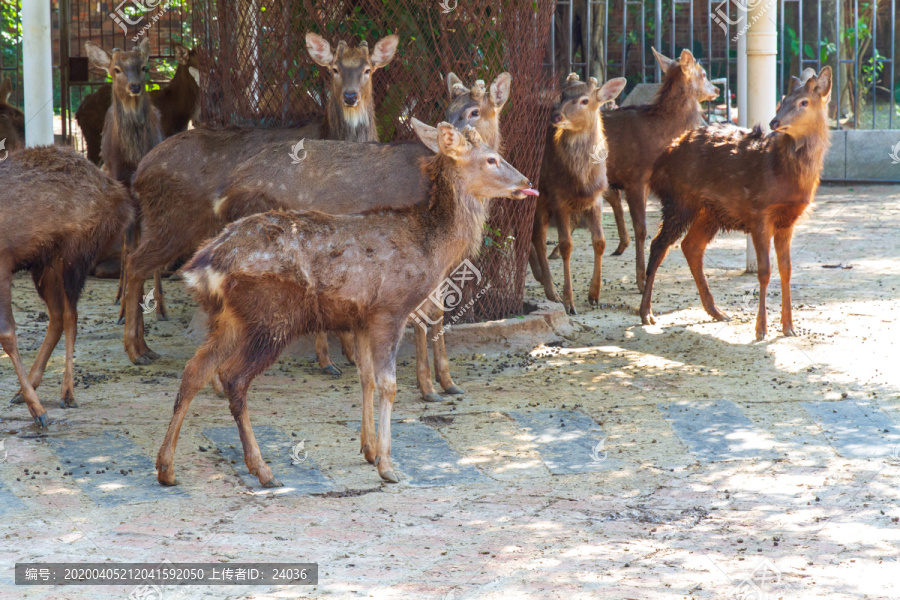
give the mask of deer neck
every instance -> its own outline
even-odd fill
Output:
[[[356,107],[348,107],[334,94],[330,94],[327,111],[327,129],[328,133],[325,139],[353,142],[378,142],[378,136],[375,121],[374,108],[370,92],[360,99]]]
[[[691,92],[686,76],[679,69],[678,73],[665,78],[651,106],[650,114],[659,117],[660,127],[672,132],[672,137],[676,137],[679,133],[694,127],[700,116],[701,109],[699,103]]]
[[[142,93],[138,96],[122,99],[115,95],[112,107],[115,136],[118,147],[118,153],[126,162],[136,166],[147,152],[148,152],[159,142],[158,121],[152,111],[154,110],[146,93]]]
[[[774,134],[774,162],[779,169],[786,173],[793,184],[803,189],[810,189],[817,185],[823,168],[825,155],[830,144],[826,120],[822,118],[807,132],[803,135],[795,137],[784,134]]]
[[[582,193],[592,195],[604,174],[604,161],[598,161],[594,158],[598,152],[602,152],[605,146],[605,139],[602,126],[602,122],[598,115],[592,127],[579,131],[564,129],[556,129],[552,131],[553,139],[553,148],[558,160],[567,170],[572,181],[578,184]]]
[[[427,256],[431,257],[434,265],[442,274],[447,267],[455,265],[478,250],[482,239],[482,231],[488,215],[489,208],[487,199],[479,199],[466,190],[460,180],[460,176],[452,159],[441,155],[425,168],[430,180],[430,186],[428,202],[418,205],[420,222],[423,230]]]

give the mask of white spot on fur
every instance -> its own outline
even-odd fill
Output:
[[[221,196],[223,197],[218,197],[213,200],[213,211],[216,216],[219,216],[220,210],[223,203],[227,200],[227,196]]]
[[[208,285],[208,290],[211,295],[219,296],[223,296],[223,287],[225,276],[222,274],[212,269],[212,267],[206,267],[205,272]]]

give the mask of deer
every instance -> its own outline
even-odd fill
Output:
[[[652,49],[663,74],[661,86],[653,102],[648,105],[624,107],[604,113],[603,118],[609,150],[607,165],[608,189],[604,196],[616,215],[617,223],[624,223],[619,192],[624,191],[634,230],[636,257],[636,280],[639,291],[643,293],[645,278],[646,208],[649,179],[656,159],[663,153],[671,142],[685,132],[695,128],[701,120],[701,110],[699,102],[710,101],[718,97],[720,91],[708,80],[706,71],[695,59],[689,50],[683,50],[678,60],[672,60]],[[624,226],[620,226],[620,245],[615,252],[621,253],[627,245],[627,231],[623,237]],[[596,299],[591,298],[591,303],[596,304]]]
[[[651,305],[655,276],[671,245],[687,232],[681,244],[705,310],[715,321],[729,321],[728,317],[716,306],[703,270],[703,257],[707,246],[718,231],[740,231],[751,235],[758,262],[759,304],[756,325],[756,341],[764,341],[767,331],[766,294],[771,272],[769,253],[773,237],[781,283],[782,300],[781,315],[782,334],[796,336],[792,318],[790,282],[791,274],[790,248],[795,224],[813,205],[829,142],[827,114],[832,86],[832,69],[826,65],[820,72],[804,81],[792,76],[791,92],[784,97],[767,134],[758,126],[750,130],[719,124],[700,128],[682,136],[656,161],[649,185],[662,202],[662,221],[651,245],[646,284],[640,307],[641,321],[646,325],[655,323]]]
[[[601,88],[594,77],[582,83],[577,73],[571,73],[552,110],[551,124],[547,129],[539,189],[541,193],[535,211],[530,259],[533,276],[542,284],[548,300],[562,302],[568,314],[576,314],[570,268],[572,245],[570,215],[585,215],[591,232],[595,258],[594,273],[590,286],[589,298],[594,304],[599,297],[601,284],[600,275],[605,242],[602,227],[599,196],[607,187],[606,163],[607,155],[603,123],[600,107],[618,96],[627,83],[623,77],[607,81]],[[555,290],[547,259],[546,234],[551,217],[556,220],[559,233],[559,248],[564,268],[564,287],[562,301]]]
[[[349,124],[341,125],[342,119],[350,122],[369,112],[360,102],[375,102],[371,90],[371,70],[376,65],[385,65],[396,51],[399,40],[396,36],[388,36],[376,44],[372,54],[364,44],[362,49],[343,48],[339,43],[330,74],[336,67],[349,96],[356,93],[356,104],[323,123],[313,121],[297,127],[274,130],[246,128],[215,129],[203,127],[195,128],[166,140],[145,158],[135,178],[133,190],[139,204],[142,230],[146,232],[136,249],[129,254],[127,288],[133,286],[125,300],[124,348],[133,365],[147,365],[160,356],[145,343],[143,332],[143,317],[140,306],[144,282],[150,274],[169,265],[182,256],[193,254],[202,242],[216,235],[223,226],[213,209],[220,190],[225,187],[233,170],[267,144],[275,142],[296,144],[300,140],[334,137],[332,132],[352,128]],[[317,48],[320,61],[326,58],[325,46],[331,46],[315,33],[307,36],[308,49]],[[342,98],[345,90],[343,83],[339,88],[332,87],[332,94]]]
[[[284,160],[285,145],[276,143],[270,145],[236,169],[227,188],[220,193],[215,212],[223,222],[230,222],[252,214],[274,209],[299,210],[317,210],[333,215],[353,213],[380,206],[399,207],[412,199],[424,197],[425,180],[416,164],[433,153],[421,143],[386,144],[361,149],[352,144],[323,141],[306,142],[306,156],[299,166]],[[500,73],[488,89],[480,79],[469,90],[451,72],[447,79],[451,100],[447,110],[447,121],[453,124],[469,124],[488,135],[488,147],[500,151],[499,115],[509,96],[512,77],[507,73]],[[417,383],[424,400],[434,402],[444,400],[435,391],[428,359],[427,335],[431,335],[436,377],[443,390],[450,395],[466,393],[452,379],[444,340],[441,334],[443,314],[436,305],[428,305],[429,328],[415,327]],[[316,335],[316,353],[323,372],[332,373],[325,332]],[[361,190],[359,181],[383,181],[376,189]],[[350,341],[346,334],[342,338],[345,349]],[[348,179],[347,172],[353,172],[354,177]],[[349,359],[353,354],[345,351]],[[268,182],[279,182],[270,186]]]
[[[8,77],[4,77],[0,83],[0,152],[17,150],[24,146],[25,136],[25,117],[23,112],[8,101],[12,91],[12,83]]]
[[[3,183],[3,193],[0,197],[0,300],[0,344],[12,363],[21,387],[18,395],[26,405],[37,426],[47,427],[50,421],[36,393],[51,354],[65,331],[65,365],[61,395],[61,408],[75,408],[73,358],[77,326],[77,304],[89,270],[102,249],[119,235],[133,218],[133,205],[125,188],[72,149],[53,146],[42,146],[19,150],[0,163],[0,179]],[[20,270],[29,270],[38,293],[47,306],[49,321],[46,334],[31,370],[26,373],[18,348],[15,324],[12,311],[12,277]]]
[[[410,313],[439,284],[445,272],[478,247],[488,212],[485,199],[496,197],[521,199],[537,194],[528,179],[487,146],[471,126],[462,133],[444,121],[434,130],[415,120],[412,126],[437,154],[422,165],[427,181],[424,201],[401,208],[381,208],[353,215],[327,215],[320,212],[272,211],[240,219],[204,245],[182,270],[187,284],[209,317],[210,327],[205,341],[185,366],[172,417],[156,460],[158,483],[175,485],[174,456],[180,430],[192,398],[218,373],[241,437],[246,467],[266,489],[281,485],[261,456],[249,419],[247,393],[251,381],[277,360],[281,352],[299,336],[323,330],[353,332],[363,398],[360,451],[386,483],[399,483],[391,461],[391,411],[396,392],[396,355]],[[374,424],[374,391],[377,386],[381,404],[377,439]]]
[[[152,105],[144,84],[150,53],[150,40],[145,38],[129,52],[115,48],[110,54],[91,41],[85,42],[85,52],[93,65],[106,71],[112,80],[112,102],[106,114],[102,136],[101,150],[105,167],[112,177],[130,189],[133,177],[139,164],[145,155],[163,140],[160,111]],[[111,275],[115,268],[110,263],[115,260],[117,245],[122,247],[118,253],[120,264],[120,281],[117,300],[124,294],[123,287],[126,278],[124,271],[125,256],[134,247],[139,231],[134,223],[127,228],[122,244],[115,242],[101,254],[97,268],[98,275],[105,274]],[[162,321],[167,318],[161,288],[160,272],[154,273],[156,288],[161,291],[157,296],[156,314]]]
[[[173,78],[165,87],[150,92],[150,100],[160,112],[160,123],[164,139],[186,130],[190,122],[198,123],[200,110],[199,57],[196,49],[188,49],[180,44],[174,44],[174,54],[177,65]],[[89,159],[96,164],[100,164],[102,133],[107,112],[112,103],[112,86],[105,85],[84,98],[75,114],[76,119],[82,131]]]

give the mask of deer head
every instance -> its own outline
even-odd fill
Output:
[[[680,69],[680,74],[686,78],[692,96],[699,102],[711,101],[716,99],[721,91],[709,81],[706,70],[698,63],[691,52],[685,48],[682,52],[679,60],[675,61],[661,54],[651,47],[654,55],[663,73],[668,77],[678,73],[673,69]]]
[[[149,71],[148,64],[150,53],[150,43],[146,37],[139,46],[135,46],[131,51],[125,51],[115,48],[111,54],[92,42],[85,42],[85,50],[90,60],[96,67],[107,71],[111,78],[115,98],[126,105],[134,105],[136,100],[141,97],[145,90],[145,75]]]
[[[510,94],[512,76],[508,73],[501,73],[486,90],[484,81],[478,80],[471,88],[467,88],[457,76],[452,72],[447,75],[447,83],[450,99],[446,112],[446,120],[459,130],[463,130],[467,126],[473,126],[489,146],[495,149],[500,149],[500,139],[499,116]]]
[[[360,104],[370,103],[372,96],[372,76],[374,71],[387,65],[394,57],[399,41],[398,35],[389,35],[377,42],[371,54],[367,42],[362,42],[355,48],[350,48],[345,41],[339,42],[334,53],[330,44],[322,37],[313,33],[307,33],[306,38],[307,49],[311,58],[319,65],[329,69],[332,75],[332,97],[340,100],[344,107],[353,108]]]
[[[615,99],[624,88],[627,82],[624,78],[617,78],[607,81],[602,87],[598,87],[597,80],[592,77],[586,82],[581,82],[577,73],[573,73],[569,75],[551,114],[551,122],[558,130],[587,131],[593,130],[600,118],[599,110],[602,105]]]
[[[776,132],[785,134],[797,140],[818,132],[827,125],[826,115],[832,88],[832,71],[830,66],[825,66],[817,76],[804,72],[802,80],[792,76],[792,91],[784,97],[778,110],[770,125],[771,129]]]

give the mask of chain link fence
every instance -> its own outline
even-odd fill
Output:
[[[396,58],[374,78],[375,105],[381,141],[409,140],[415,137],[408,124],[411,116],[433,125],[443,120],[448,93],[444,77],[454,71],[467,85],[479,79],[489,82],[506,70],[513,76],[511,95],[501,120],[504,156],[536,185],[543,153],[544,132],[549,120],[551,77],[542,65],[555,2],[551,0],[428,0],[201,0],[194,6],[203,49],[200,69],[205,78],[202,120],[216,126],[280,127],[299,124],[323,114],[330,76],[307,56],[304,39],[308,31],[319,33],[333,44],[343,40],[352,46],[365,39],[371,46],[386,34],[398,34],[401,41]],[[484,277],[477,286],[465,290],[463,306],[471,299],[475,304],[456,323],[497,319],[522,314],[525,277],[535,201],[496,199],[484,235],[484,245],[475,263]]]

